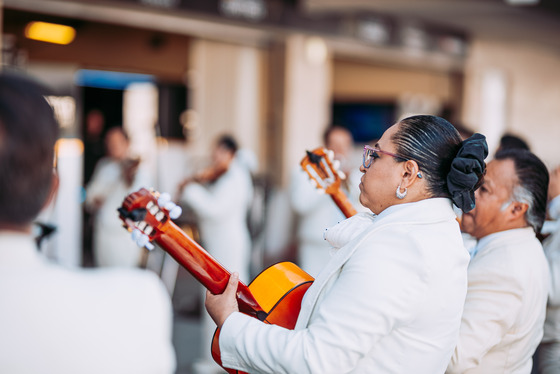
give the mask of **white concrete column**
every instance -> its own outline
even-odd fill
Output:
[[[489,148],[489,155],[493,154],[499,144],[500,138],[506,130],[507,102],[508,97],[506,76],[503,70],[495,69],[488,69],[483,72],[482,77],[482,82],[480,100],[480,132],[486,135]]]
[[[157,144],[155,134],[155,126],[158,114],[158,96],[157,87],[152,83],[132,83],[125,90],[123,96],[123,126],[130,138],[130,151],[132,155],[140,157],[145,166],[150,170],[152,177],[156,174],[157,150]]]
[[[305,150],[315,148],[322,144],[322,134],[330,120],[332,60],[328,47],[324,40],[320,38],[301,35],[294,35],[286,38],[284,103],[282,155],[284,159],[282,174],[283,185],[288,181],[291,170],[298,165],[305,154]]]
[[[79,202],[83,199],[80,195],[82,190],[83,160],[83,143],[77,138],[62,138],[56,143],[57,155],[57,169],[60,181],[56,199],[52,205],[46,209],[44,222],[56,224],[57,229],[50,244],[45,250],[46,255],[64,266],[77,267],[81,265],[82,259],[82,210]]]
[[[190,92],[191,120],[190,126],[194,126],[193,135],[193,150],[199,155],[207,155],[217,136],[226,133],[230,133],[238,140],[240,147],[247,148],[253,151],[257,156],[261,156],[261,126],[263,98],[261,81],[262,71],[262,53],[258,48],[203,40],[194,40],[191,45],[189,56],[191,69],[188,76]]]

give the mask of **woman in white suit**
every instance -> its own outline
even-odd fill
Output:
[[[93,249],[95,264],[101,267],[135,267],[141,264],[143,250],[130,239],[130,235],[127,231],[122,229],[122,223],[115,208],[121,205],[123,199],[130,193],[142,187],[150,187],[152,183],[151,175],[139,158],[131,158],[129,152],[129,137],[121,127],[112,127],[105,136],[105,142],[107,150],[107,156],[101,159],[96,166],[91,179],[86,188],[86,206],[95,216],[93,243]]]
[[[487,147],[484,137],[478,133],[463,142],[450,122],[436,116],[415,116],[404,119],[388,129],[374,147],[365,146],[360,189],[360,202],[374,213],[361,213],[340,223],[327,231],[325,237],[337,251],[304,296],[295,331],[266,324],[238,312],[235,296],[237,277],[232,275],[227,289],[221,296],[207,293],[206,308],[221,330],[219,341],[223,366],[253,373],[444,373],[457,340],[467,285],[467,267],[469,256],[463,245],[452,203],[467,212],[474,207],[474,192],[484,173]]]

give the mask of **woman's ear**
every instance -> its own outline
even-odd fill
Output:
[[[413,160],[408,160],[403,163],[403,174],[401,186],[404,188],[408,188],[416,181],[422,178],[422,174],[419,172],[419,168],[417,162]]]

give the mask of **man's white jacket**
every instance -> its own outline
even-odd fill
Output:
[[[532,356],[542,338],[549,284],[549,274],[547,262],[541,245],[536,237],[532,228],[528,227],[495,233],[482,238],[477,245],[476,252],[469,265],[468,272],[469,284],[461,328],[459,342],[448,369],[448,373],[482,374],[491,373],[530,374],[532,366]]]

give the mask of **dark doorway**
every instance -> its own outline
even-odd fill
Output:
[[[84,143],[84,185],[87,185],[92,174],[96,163],[105,153],[103,138],[108,128],[115,126],[122,126],[123,116],[123,90],[92,87],[82,87],[83,109],[83,116],[82,131]],[[98,119],[91,119],[93,112],[98,112],[102,117],[103,122],[100,129],[96,131],[92,129],[88,130],[88,118],[95,122]]]
[[[115,126],[122,126],[123,116],[123,90],[92,87],[82,87],[83,109],[82,137],[84,144],[84,158],[83,181],[85,187],[91,178],[97,163],[105,154],[104,137],[108,129]],[[84,267],[90,267],[94,265],[92,242],[94,218],[92,213],[87,210],[84,205],[83,214],[84,218],[83,223],[83,242],[82,263]]]

